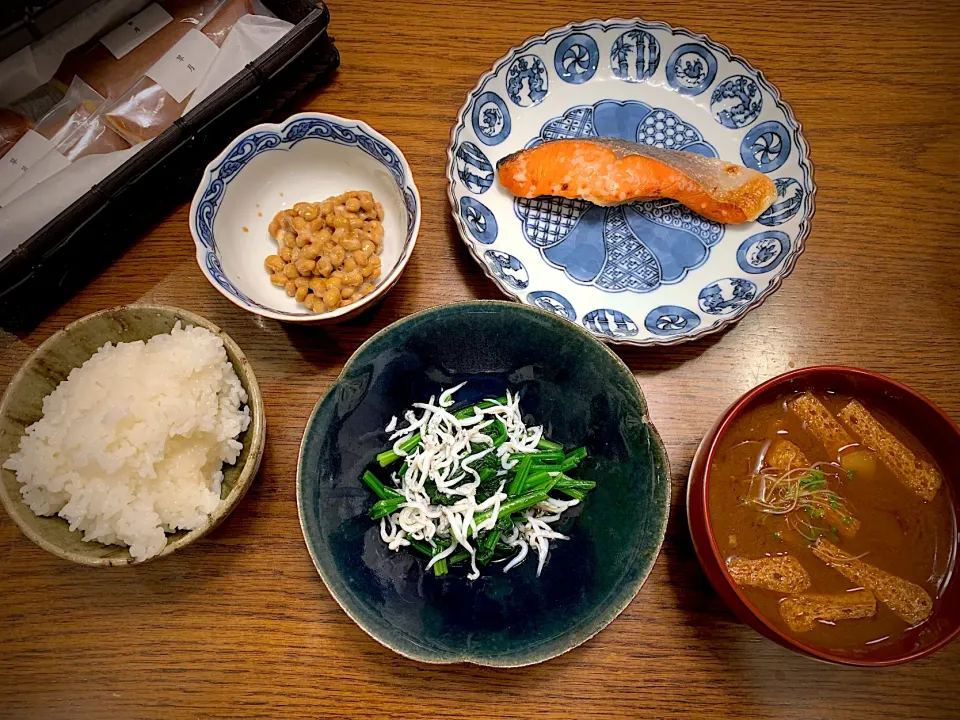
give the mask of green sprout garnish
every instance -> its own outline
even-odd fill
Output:
[[[797,533],[809,542],[814,542],[821,536],[837,536],[836,527],[831,527],[824,521],[829,513],[834,513],[848,526],[854,522],[843,498],[829,488],[827,477],[823,470],[813,467],[792,469],[782,474],[771,468],[765,468],[753,478],[746,496],[747,502],[765,518],[768,514],[784,517],[788,529]]]
[[[824,475],[821,471],[811,470],[808,476],[800,479],[799,483],[802,488],[809,491],[823,490],[827,488],[827,484]]]

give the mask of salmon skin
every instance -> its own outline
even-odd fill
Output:
[[[602,138],[553,140],[502,158],[497,165],[500,184],[517,197],[557,196],[588,201],[598,205],[610,205],[663,198],[674,199],[702,216],[720,223],[740,223],[753,221],[778,198],[774,182],[763,173],[721,160],[683,151],[664,149],[614,138]]]

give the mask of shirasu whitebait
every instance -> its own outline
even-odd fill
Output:
[[[491,400],[486,408],[475,407],[473,415],[461,419],[448,410],[455,404],[454,395],[467,383],[461,383],[422,403],[417,403],[403,414],[404,426],[395,416],[385,428],[394,452],[405,461],[403,474],[394,473],[391,480],[405,499],[396,512],[380,519],[380,538],[395,552],[408,545],[411,539],[424,542],[436,549],[440,540],[449,545],[430,559],[427,569],[461,549],[470,555],[469,580],[478,578],[476,535],[495,527],[500,506],[509,498],[504,490],[507,472],[519,462],[509,456],[536,452],[544,432],[541,426],[527,427],[523,422],[517,394],[506,393],[506,402]],[[568,538],[549,527],[567,509],[577,504],[577,500],[564,501],[551,498],[523,512],[510,531],[503,536],[504,543],[517,548],[518,552],[504,567],[505,573],[523,562],[532,547],[539,555],[537,575],[541,572],[549,551],[549,541]],[[476,502],[481,477],[473,466],[494,452],[501,468],[497,475],[501,480],[497,491],[481,502]],[[429,480],[440,491],[457,499],[452,505],[433,505],[425,488]],[[506,441],[494,448],[494,440],[483,431],[499,419],[506,431]],[[420,444],[409,453],[402,446],[416,433],[420,433]],[[492,515],[478,524],[476,515],[492,509]]]

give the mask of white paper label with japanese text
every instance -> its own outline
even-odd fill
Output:
[[[116,59],[120,59],[168,24],[173,21],[172,16],[158,4],[152,3],[139,13],[101,38],[101,42]]]
[[[5,207],[18,197],[53,175],[70,165],[70,161],[55,149],[51,150],[38,160],[13,183],[0,194],[0,207]]]
[[[49,140],[33,130],[28,130],[25,134],[0,160],[0,192],[9,187],[35,163],[53,149],[53,145]]]
[[[157,83],[179,103],[188,97],[198,85],[206,73],[219,51],[218,46],[200,31],[192,29],[169,51],[144,74]]]

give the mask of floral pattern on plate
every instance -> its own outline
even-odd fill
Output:
[[[705,37],[663,23],[616,19],[574,23],[529,40],[499,60],[470,93],[452,131],[448,157],[448,191],[456,223],[467,246],[489,277],[509,296],[569,318],[604,340],[639,345],[660,345],[688,341],[733,323],[775,291],[792,269],[810,232],[816,190],[808,147],[799,123],[777,89],[746,61]],[[722,225],[703,218],[670,199],[608,207],[558,197],[515,199],[496,182],[496,166],[505,156],[551,139],[613,137],[659,147],[682,150],[738,162],[771,176],[779,193],[773,205],[753,223]]]

